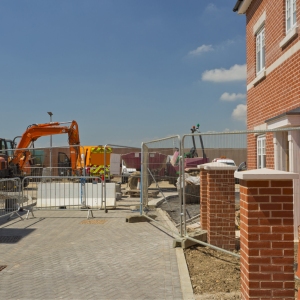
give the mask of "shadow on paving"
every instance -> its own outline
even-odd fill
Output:
[[[29,229],[9,228],[1,228],[0,231],[0,244],[13,244],[17,243],[23,238],[27,236],[35,231],[35,229]]]

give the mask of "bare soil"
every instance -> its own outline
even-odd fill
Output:
[[[216,251],[207,247],[195,246],[185,250],[185,254],[188,267],[193,288],[194,294],[199,295],[198,299],[206,299],[200,297],[201,295],[205,297],[210,296],[208,299],[214,299],[212,295],[215,295],[216,299],[240,299],[240,264],[239,259],[219,251]]]

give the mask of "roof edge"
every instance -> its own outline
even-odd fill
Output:
[[[233,9],[233,12],[237,12],[243,0],[237,0],[237,1]]]
[[[239,14],[245,14],[250,5],[252,1],[253,0],[237,0],[237,1],[233,9],[233,11],[238,13]]]
[[[285,116],[294,115],[300,115],[300,107],[298,107],[296,108],[291,110],[278,115],[274,117],[268,118],[270,119],[265,120],[265,123],[269,123],[274,120],[279,119]]]

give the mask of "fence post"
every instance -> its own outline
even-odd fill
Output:
[[[200,171],[201,205],[201,225],[207,228],[201,228],[207,230],[208,243],[230,251],[235,249],[235,193],[234,172],[237,168],[234,166],[230,166],[220,163],[209,163],[200,165],[201,173]]]
[[[235,177],[240,179],[240,225],[241,229],[240,233],[241,253],[241,299],[294,299],[294,242],[293,219],[293,179],[299,178],[299,174],[267,169],[260,169],[234,173]]]

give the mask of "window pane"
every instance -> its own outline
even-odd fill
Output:
[[[3,153],[5,153],[5,150],[4,152],[5,148],[5,144],[4,140],[1,140],[0,148],[0,152]]]
[[[288,32],[291,27],[291,4],[290,0],[287,0],[286,3],[286,29]]]
[[[290,16],[291,4],[291,0],[287,0],[286,3],[286,14],[287,20]]]
[[[294,26],[296,23],[296,0],[293,0],[292,12],[293,16],[292,26]]]
[[[261,55],[261,68],[262,70],[265,66],[265,30],[262,30],[261,36],[262,42],[261,41],[262,46]]]
[[[257,139],[257,168],[264,168],[266,165],[266,154],[265,147],[266,141],[265,136],[259,136]]]
[[[265,66],[265,30],[264,28],[257,34],[256,41],[256,63],[257,73],[259,73]]]
[[[257,71],[258,73],[261,69],[261,65],[260,52],[258,52],[257,55]]]
[[[261,57],[260,50],[260,34],[258,34],[257,37],[256,42],[257,40],[257,54],[256,58],[257,62],[257,72],[259,72],[261,68],[261,62],[260,55]]]
[[[293,26],[296,24],[297,18],[296,1],[297,0],[294,0],[293,5]]]
[[[262,160],[262,168],[265,168],[266,166],[266,155],[263,155]]]

